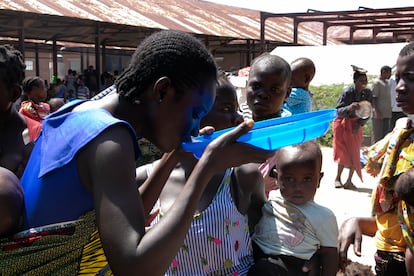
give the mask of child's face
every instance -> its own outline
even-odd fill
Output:
[[[397,61],[396,72],[396,102],[398,107],[400,107],[405,114],[414,114],[414,55],[408,55],[410,56],[398,57]]]
[[[43,102],[46,99],[47,95],[47,91],[45,85],[42,83],[36,86],[33,86],[32,90],[29,93],[29,95],[30,99],[37,103]]]
[[[258,62],[252,66],[250,73],[246,91],[247,103],[253,114],[253,119],[256,121],[279,117],[282,106],[290,91],[290,79],[287,78],[286,72],[275,72],[274,68],[269,68],[266,63],[259,62]]]
[[[242,116],[237,112],[238,106],[236,91],[233,91],[229,89],[220,89],[216,91],[216,96],[214,104],[212,108],[208,114],[201,120],[201,127],[209,126],[213,126],[217,130],[221,130],[226,128],[233,127],[241,123],[243,120]]]
[[[320,170],[321,166],[320,162],[308,151],[302,151],[298,148],[290,147],[287,149],[281,149],[284,151],[278,154],[280,157],[277,162],[277,167],[274,171],[276,175],[277,183],[279,185],[281,194],[285,200],[297,205],[301,205],[313,199],[323,174]]]

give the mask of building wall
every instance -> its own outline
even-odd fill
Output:
[[[95,52],[86,48],[78,48],[75,50],[64,50],[58,52],[58,77],[63,81],[69,69],[76,70],[78,74],[80,74],[91,65],[95,67]],[[107,49],[104,61],[101,58],[101,74],[106,71],[113,74],[115,70],[122,72],[128,64],[134,51],[116,50],[111,51]],[[247,59],[247,55],[242,53],[223,53],[219,54],[216,54],[216,62],[221,70],[234,72],[250,63]],[[38,53],[39,59],[39,77],[40,77],[50,83],[53,75],[53,62],[52,53],[44,51]],[[26,67],[26,76],[36,76],[36,62],[35,51],[29,49],[24,52]]]

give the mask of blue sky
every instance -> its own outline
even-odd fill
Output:
[[[412,0],[371,0],[297,0],[290,0],[286,1],[276,0],[203,0],[206,1],[224,4],[239,7],[276,13],[306,12],[309,9],[324,11],[354,10],[360,7],[375,8],[373,9],[383,8],[408,7],[414,5]]]

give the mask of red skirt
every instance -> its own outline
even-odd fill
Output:
[[[361,165],[360,160],[360,149],[362,142],[363,137],[362,132],[362,128],[358,122],[358,118],[336,118],[333,122],[333,155],[335,162],[346,167],[355,169],[356,172],[362,181]]]

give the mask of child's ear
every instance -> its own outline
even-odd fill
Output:
[[[321,187],[320,186],[321,180],[324,175],[324,172],[320,172],[318,184],[317,188]]]
[[[22,93],[22,89],[20,85],[16,84],[14,84],[11,89],[11,96],[10,101],[14,103],[18,99],[21,97]]]
[[[160,103],[163,101],[166,96],[171,94],[175,93],[174,87],[172,85],[171,79],[167,77],[160,77],[155,83],[153,89],[153,96],[156,101]]]
[[[290,84],[287,89],[287,90],[285,98],[286,99],[290,96],[292,87]]]
[[[310,74],[306,73],[305,76],[305,82],[306,84],[310,83],[310,82],[312,79]]]
[[[273,167],[269,173],[269,176],[273,178],[277,181],[278,175],[278,173],[276,167]]]

